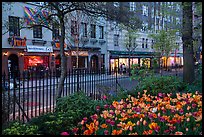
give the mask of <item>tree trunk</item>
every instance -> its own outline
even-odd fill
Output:
[[[64,20],[64,16],[62,15],[61,14],[60,21],[61,34],[60,41],[60,48],[61,64],[61,72],[60,79],[58,84],[57,93],[57,99],[61,97],[63,86],[64,88],[64,82],[66,74],[67,68],[66,61],[66,57],[64,51],[64,47],[65,31]]]
[[[192,2],[184,2],[182,3],[183,7],[183,28],[182,32],[183,50],[183,58],[184,62],[183,73],[183,81],[190,84],[194,81],[195,77],[194,66],[193,51],[193,47],[192,30]]]

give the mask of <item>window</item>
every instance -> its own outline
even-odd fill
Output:
[[[119,2],[115,2],[112,4],[116,7],[119,7]]]
[[[96,38],[96,25],[92,24],[91,25],[91,38]]]
[[[34,26],[33,29],[33,36],[34,38],[38,38],[42,39],[42,26]]]
[[[87,23],[83,23],[82,21],[81,25],[82,23],[82,35],[83,37],[87,37]]]
[[[143,13],[142,13],[144,16],[148,16],[148,7],[143,5],[142,8]]]
[[[53,30],[52,34],[53,38],[57,39],[58,38],[59,40],[59,27],[55,25],[53,25]]]
[[[146,48],[148,48],[148,39],[146,39]]]
[[[136,38],[133,38],[133,46],[136,47]]]
[[[148,27],[148,23],[147,22],[143,22],[142,25],[142,31],[145,32],[146,31]]]
[[[118,42],[119,40],[119,35],[118,34],[114,34],[114,46],[119,46]]]
[[[154,41],[153,39],[152,42],[151,47],[153,50]]]
[[[142,48],[144,48],[144,38],[142,38]]]
[[[103,39],[104,37],[104,26],[99,26],[99,39]]]
[[[176,17],[176,24],[181,24],[180,18]]]
[[[9,16],[9,36],[20,36],[19,19],[19,17],[17,17]]]
[[[136,9],[136,3],[134,2],[130,2],[130,11],[135,11]]]
[[[74,36],[72,35],[77,35],[77,22],[72,20],[71,23],[71,35]]]

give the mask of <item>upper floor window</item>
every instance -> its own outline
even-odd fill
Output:
[[[82,22],[81,24],[82,26],[82,35],[83,37],[87,37],[87,23]]]
[[[143,5],[142,8],[143,13],[142,11],[142,13],[144,16],[148,16],[148,7]]]
[[[99,39],[104,39],[104,26],[99,26]]]
[[[114,34],[114,46],[119,46],[119,34]]]
[[[9,36],[20,36],[20,32],[19,21],[19,17],[17,17],[9,16]]]
[[[119,7],[119,2],[115,2],[112,4],[116,7]]]
[[[146,48],[148,48],[148,39],[146,39]]]
[[[58,38],[59,40],[59,27],[57,25],[53,25],[53,30],[52,34],[53,38],[57,39]]]
[[[154,41],[153,39],[152,42],[151,47],[153,50]]]
[[[77,35],[77,21],[73,21],[72,19],[71,24],[71,33],[72,37],[73,35]]]
[[[144,38],[142,38],[142,48],[144,48]]]
[[[135,11],[136,9],[136,3],[134,2],[130,2],[130,11]]]
[[[148,25],[148,23],[147,22],[143,22],[142,26],[142,30],[143,32],[147,31]]]
[[[91,25],[91,38],[96,38],[96,25],[92,24]]]
[[[34,38],[38,38],[42,39],[42,26],[34,26],[33,29],[33,36]]]
[[[180,18],[176,17],[176,24],[181,24]]]

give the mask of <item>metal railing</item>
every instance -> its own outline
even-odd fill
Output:
[[[59,75],[54,71],[42,71],[38,72],[27,72],[11,74],[6,75],[5,72],[2,76],[2,111],[4,119],[3,123],[15,120],[21,120],[24,122],[28,121],[32,118],[43,114],[48,112],[52,112],[56,105],[56,99],[58,84],[60,79]],[[79,70],[75,69],[77,70],[72,70],[67,72],[65,78],[64,85],[63,83],[62,93],[61,97],[68,96],[76,92],[84,92],[88,96],[95,100],[101,99],[104,94],[109,92],[113,92],[117,93],[119,89],[118,84],[120,80],[129,79],[129,76],[125,74],[121,75],[112,71],[107,70],[103,71],[97,71]]]

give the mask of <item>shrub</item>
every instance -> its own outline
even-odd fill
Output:
[[[87,96],[82,92],[77,92],[67,97],[63,97],[58,100],[57,103],[56,108],[56,112],[66,112],[64,113],[70,112],[70,110],[74,111],[75,113],[76,114],[72,117],[76,117],[74,118],[77,119],[85,115],[89,115],[93,114],[96,106],[98,105],[97,102],[96,102],[89,97]]]
[[[65,113],[59,112],[50,113],[34,118],[33,117],[29,123],[33,125],[37,125],[39,127],[38,129],[38,133],[46,135],[46,134],[53,135],[59,135],[61,131],[70,130],[72,128],[75,123],[74,122],[73,115],[77,114],[72,110],[72,112],[70,109],[69,113]]]
[[[10,124],[8,128],[7,126],[7,128],[3,130],[3,135],[37,135],[38,133],[38,127],[35,125],[24,124],[20,122],[14,122]]]
[[[137,85],[136,90],[140,92],[143,92],[143,90],[151,91],[150,95],[156,95],[160,92],[167,93],[172,93],[174,91],[182,91],[184,89],[184,85],[182,81],[178,77],[172,76],[152,76],[150,77],[145,77],[145,78],[141,80],[141,82]]]

